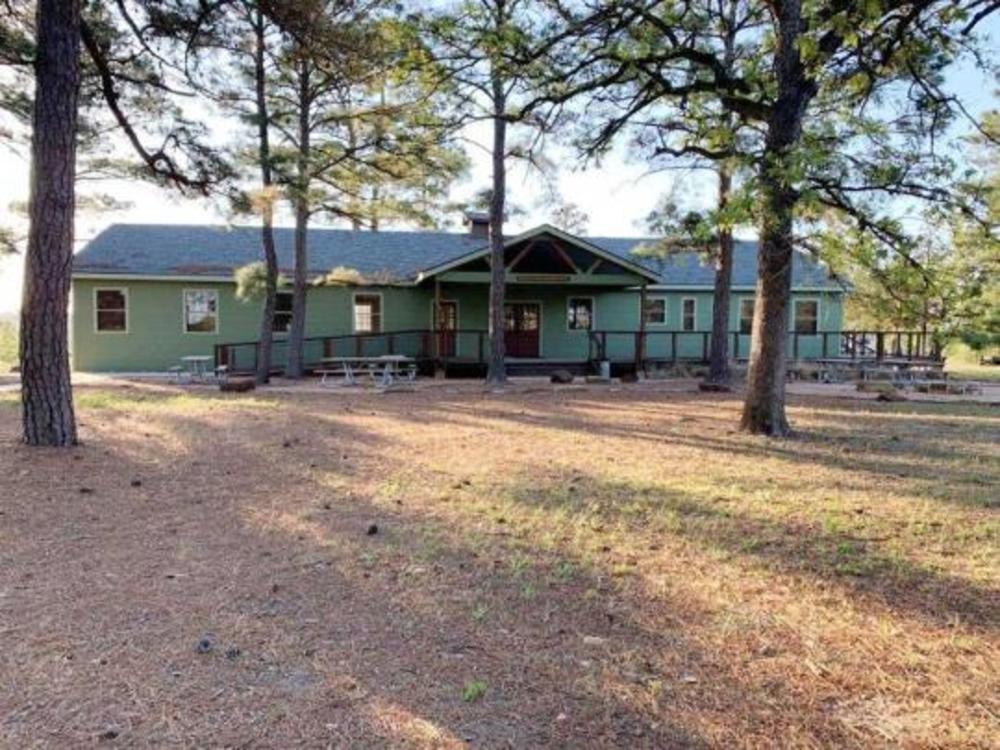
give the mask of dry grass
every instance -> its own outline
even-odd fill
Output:
[[[0,318],[0,375],[8,372],[17,362],[18,346],[18,339],[17,330],[15,324],[11,321]]]
[[[17,411],[11,398],[0,404],[0,741],[10,746],[73,746],[102,741],[126,745],[402,747],[749,747],[992,746],[1000,719],[1000,520],[1000,419],[991,407],[797,401],[792,416],[801,433],[794,441],[769,442],[732,431],[739,404],[731,398],[635,391],[562,391],[489,396],[459,393],[370,395],[195,396],[166,391],[83,391],[79,400],[85,445],[68,452],[31,451],[16,445]]]

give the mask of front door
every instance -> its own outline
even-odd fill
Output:
[[[438,339],[438,357],[454,357],[456,353],[456,332],[458,328],[458,307],[456,301],[447,301],[441,300],[438,306],[438,318],[436,328]]]
[[[540,331],[541,311],[539,303],[512,302],[504,304],[505,348],[507,357],[522,358],[538,358],[540,354]]]

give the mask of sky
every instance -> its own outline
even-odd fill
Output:
[[[595,236],[645,236],[644,219],[668,191],[683,198],[687,208],[710,207],[714,194],[714,180],[706,172],[683,172],[675,170],[652,172],[620,145],[599,164],[580,165],[573,153],[561,148],[555,152],[560,171],[553,177],[563,200],[577,205],[588,217],[586,233]],[[226,223],[226,213],[207,200],[182,200],[174,193],[140,181],[108,181],[87,187],[89,191],[106,193],[130,204],[126,210],[78,216],[76,230],[77,250],[110,223]],[[0,225],[25,227],[23,220],[11,206],[27,202],[29,166],[26,151],[12,151],[0,145]],[[547,190],[544,182],[536,173],[514,166],[507,184],[512,201],[527,211],[510,219],[510,231],[519,231],[549,220],[552,208],[542,205]],[[959,96],[969,111],[976,114],[998,106],[996,80],[968,64],[951,70],[945,88]],[[23,258],[19,256],[0,256],[0,316],[18,311],[20,304]],[[470,147],[469,153],[472,163],[469,175],[455,186],[451,198],[458,203],[490,183],[490,160],[485,148]],[[470,126],[465,135],[472,143],[485,144],[491,142],[488,122]],[[1000,17],[994,16],[984,31],[994,43],[1000,41]],[[456,226],[462,217],[455,215]],[[1000,48],[996,43],[988,48]]]

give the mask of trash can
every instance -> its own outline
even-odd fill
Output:
[[[610,361],[606,360],[601,360],[599,363],[599,375],[602,379],[609,380],[611,377],[611,365]]]

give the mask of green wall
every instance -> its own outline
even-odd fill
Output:
[[[222,282],[188,282],[131,280],[109,281],[75,279],[73,283],[72,310],[72,364],[76,370],[120,372],[164,371],[187,355],[213,355],[215,344],[251,341],[258,339],[261,302],[242,302],[235,298],[235,284]],[[325,287],[310,290],[307,302],[306,336],[352,334],[352,297],[356,289]],[[383,329],[427,328],[429,324],[431,294],[425,289],[400,288],[364,290],[383,294]],[[216,333],[186,333],[183,329],[183,291],[192,289],[214,289],[218,291],[219,319]],[[94,290],[98,288],[125,288],[128,295],[128,333],[95,332]],[[276,334],[276,341],[284,340],[284,334]]]
[[[164,371],[186,355],[213,355],[214,344],[256,340],[259,326],[260,302],[238,302],[233,283],[130,280],[115,281],[73,280],[72,355],[77,370],[120,372]],[[634,332],[639,326],[639,293],[598,287],[511,284],[506,292],[509,301],[538,301],[542,307],[541,355],[548,359],[583,360],[590,354],[587,332],[567,329],[567,303],[570,296],[594,297],[596,330],[630,332],[608,335],[608,356],[622,360],[634,356]],[[666,298],[666,324],[648,326],[647,354],[651,357],[670,358],[673,337],[654,333],[681,329],[681,299],[689,296],[696,300],[696,333],[677,333],[677,351],[680,358],[701,358],[706,333],[711,327],[711,291],[649,292],[650,298]],[[387,287],[359,290],[383,296],[383,330],[387,332],[430,328],[434,288],[429,284],[416,288]],[[352,298],[358,289],[325,287],[309,291],[306,336],[347,335],[353,333]],[[458,301],[459,329],[484,331],[487,327],[488,287],[478,284],[442,284],[442,298]],[[183,290],[209,288],[219,291],[219,326],[214,334],[183,332]],[[94,290],[98,288],[125,288],[128,294],[128,333],[96,333],[94,322]],[[819,331],[840,331],[842,316],[842,295],[827,293],[796,293],[793,298],[818,298],[820,302]],[[472,333],[457,336],[458,357],[477,357],[479,335]],[[812,357],[821,355],[821,336],[800,336],[799,356]],[[730,316],[730,331],[738,328],[739,300],[751,294],[734,291]],[[417,337],[400,336],[396,347],[401,350],[417,346]],[[361,353],[375,356],[385,341],[371,341]],[[306,351],[307,362],[323,356],[316,341]],[[740,336],[740,356],[745,357],[749,351],[749,336]],[[837,354],[837,337],[829,336],[829,355]],[[275,351],[278,362],[284,356],[281,342]],[[335,354],[354,354],[353,348]]]

